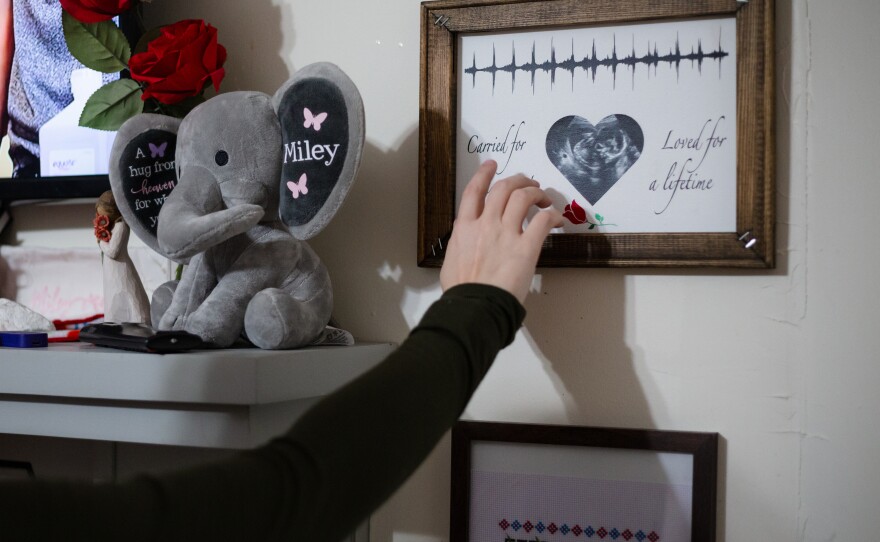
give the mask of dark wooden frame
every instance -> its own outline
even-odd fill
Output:
[[[716,501],[719,434],[709,433],[628,429],[487,422],[460,421],[452,429],[452,457],[450,539],[461,542],[468,542],[469,536],[471,469],[471,449],[474,441],[594,447],[678,453],[693,455],[693,488],[691,542],[714,542],[716,538]]]
[[[444,248],[451,232],[455,211],[455,128],[457,120],[457,36],[461,33],[497,32],[696,18],[736,16],[737,30],[737,233],[554,234],[547,237],[538,266],[553,267],[702,267],[769,268],[775,267],[775,182],[774,93],[774,0],[582,0],[437,0],[421,4],[421,59],[418,257],[418,266],[435,267],[442,265]]]

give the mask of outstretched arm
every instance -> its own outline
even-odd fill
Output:
[[[441,279],[446,292],[427,312],[405,342],[379,366],[313,407],[285,434],[259,448],[221,462],[163,476],[143,476],[118,487],[44,482],[0,485],[0,540],[293,540],[340,540],[393,493],[427,456],[445,432],[454,424],[500,349],[512,341],[525,313],[516,295],[525,296],[544,235],[559,221],[559,213],[551,210],[522,230],[525,213],[532,204],[544,205],[548,202],[533,182],[520,177],[500,182],[482,205],[495,165],[482,166],[463,200]]]

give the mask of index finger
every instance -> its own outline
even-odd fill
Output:
[[[518,189],[511,194],[507,206],[504,208],[501,219],[502,223],[511,228],[517,228],[521,227],[529,210],[533,205],[542,208],[549,207],[552,203],[548,195],[541,189],[535,186],[527,186]]]
[[[459,208],[458,218],[477,219],[482,213],[484,206],[485,198],[492,180],[497,170],[497,163],[493,160],[488,160],[481,164],[464,190]]]

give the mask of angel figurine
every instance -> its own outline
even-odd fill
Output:
[[[150,305],[143,285],[129,255],[127,246],[130,234],[130,229],[122,217],[111,191],[106,191],[99,198],[96,204],[96,215],[93,222],[95,235],[102,253],[104,302],[104,321],[119,323],[138,323],[150,325]]]

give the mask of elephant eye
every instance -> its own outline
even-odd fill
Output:
[[[229,157],[227,152],[221,150],[216,153],[215,157],[215,161],[218,166],[224,166],[228,163]]]

